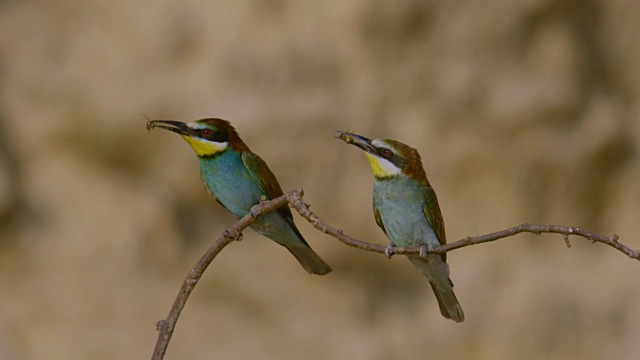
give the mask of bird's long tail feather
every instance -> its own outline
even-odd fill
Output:
[[[464,313],[451,287],[447,288],[440,286],[430,282],[432,288],[436,297],[442,315],[446,318],[451,319],[457,322],[461,322],[464,321]]]
[[[317,254],[309,247],[297,246],[285,246],[294,256],[300,263],[306,271],[312,274],[321,275],[329,274],[332,270],[330,266]]]
[[[416,257],[409,257],[409,259],[423,275],[427,277],[436,297],[442,315],[446,318],[459,322],[464,321],[464,313],[453,291],[453,285],[449,277],[449,267],[442,259],[440,255],[433,254],[426,258]]]

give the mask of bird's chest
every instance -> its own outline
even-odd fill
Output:
[[[244,216],[249,212],[251,207],[259,202],[262,191],[244,165],[239,157],[237,159],[231,156],[220,156],[220,158],[208,159],[205,158],[200,160],[200,167],[202,180],[207,190],[211,195],[216,197],[221,204],[236,217],[240,217]]]
[[[423,210],[425,202],[423,194],[419,184],[414,184],[411,179],[399,178],[397,179],[376,179],[374,186],[373,199],[388,237],[395,244],[401,246],[417,246],[425,244],[436,247],[439,243],[435,233],[427,221]]]

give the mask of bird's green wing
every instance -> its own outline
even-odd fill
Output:
[[[273,199],[283,195],[283,191],[280,186],[275,176],[264,161],[257,155],[249,151],[245,151],[240,154],[244,165],[253,178],[254,182],[264,191],[268,199]],[[286,205],[278,208],[277,212],[284,216],[287,221],[291,226],[293,230],[297,235],[301,243],[308,247],[308,244],[293,222],[293,216],[290,208]]]
[[[274,175],[264,161],[257,155],[249,151],[244,151],[241,155],[243,163],[252,177],[256,185],[262,189],[268,199],[273,199],[283,195],[283,191]],[[291,212],[288,206],[282,206],[278,211],[290,218],[292,217]]]
[[[424,186],[423,189],[424,199],[425,197],[425,203],[423,207],[423,211],[426,218],[438,238],[440,244],[442,245],[446,244],[446,236],[443,218],[441,212],[435,192],[431,186]]]
[[[383,223],[378,210],[374,201],[373,205],[373,209],[375,220],[377,224],[382,230],[385,234],[386,236],[386,230]]]

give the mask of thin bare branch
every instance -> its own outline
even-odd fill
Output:
[[[226,229],[223,233],[212,245],[187,275],[166,319],[160,321],[155,325],[159,333],[152,359],[156,360],[160,360],[164,358],[168,345],[174,331],[177,320],[191,293],[208,266],[221,251],[225,247],[234,241],[241,239],[243,230],[256,220],[256,218],[280,207],[287,203],[287,197],[284,195],[270,201],[261,201],[260,204],[254,206],[249,214],[240,219],[232,226]],[[295,192],[302,197],[302,191]]]
[[[273,200],[261,200],[260,204],[254,206],[249,214],[239,220],[222,234],[208,250],[186,277],[182,286],[166,319],[158,322],[157,327],[159,334],[152,359],[157,360],[163,359],[178,318],[196,284],[210,263],[225,246],[242,236],[242,231],[252,223],[256,218],[274,210],[288,203],[318,230],[333,237],[349,246],[368,251],[385,254],[386,245],[374,244],[355,239],[343,233],[343,231],[327,224],[310,210],[308,205],[303,201],[303,192],[301,188],[289,192]],[[490,242],[500,239],[510,237],[524,232],[537,234],[548,233],[560,234],[569,248],[569,236],[578,236],[589,240],[593,243],[599,242],[612,247],[632,258],[640,261],[640,251],[632,249],[618,241],[618,234],[607,236],[593,233],[581,227],[577,227],[558,225],[538,225],[522,224],[511,228],[489,234],[466,238],[427,250],[427,254],[435,253],[440,254],[464,247]],[[420,255],[424,248],[418,247],[397,247],[393,246],[393,254],[410,255]]]
[[[558,225],[531,225],[526,223],[511,228],[489,234],[466,238],[428,250],[428,254],[435,253],[440,254],[464,247],[490,242],[525,232],[537,234],[548,233],[562,234],[568,244],[569,236],[574,235],[582,237],[594,243],[598,242],[613,247],[633,259],[640,260],[640,251],[632,249],[618,241],[619,237],[616,233],[608,236],[593,233],[581,227],[577,227]],[[317,229],[335,238],[349,246],[365,250],[384,254],[387,246],[360,241],[344,234],[342,230],[329,225],[311,211],[302,198],[295,190],[286,194],[289,203],[306,219]],[[421,247],[397,247],[393,246],[393,254],[419,255]]]

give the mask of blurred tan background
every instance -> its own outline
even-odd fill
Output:
[[[338,1],[148,1],[0,0],[0,359],[149,359],[156,339],[155,322],[165,317],[185,274],[232,219],[202,188],[193,151],[176,135],[161,131],[146,132],[143,113],[153,118],[187,120],[205,117],[230,118],[250,147],[267,161],[285,190],[302,187],[313,210],[331,224],[360,239],[381,243],[388,241],[375,224],[371,209],[372,174],[363,153],[332,138],[335,130],[351,129],[369,137],[390,137],[417,147],[440,200],[450,241],[503,229],[524,222],[582,226],[604,234],[619,233],[621,241],[640,249],[640,4],[636,0]],[[525,236],[458,250],[449,255],[452,277],[467,319],[462,325],[442,319],[428,283],[400,255],[388,261],[381,255],[353,250],[316,231],[296,215],[297,223],[314,249],[334,267],[334,273],[323,278],[307,275],[284,249],[248,230],[242,242],[232,244],[214,261],[188,302],[168,351],[167,359],[636,359],[640,351],[640,264],[608,247],[574,239],[569,250],[559,235]]]

